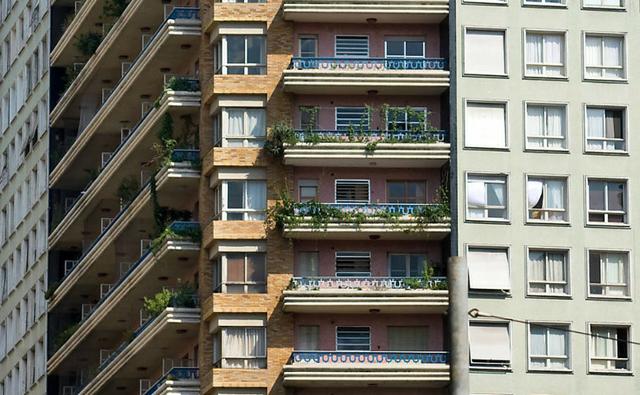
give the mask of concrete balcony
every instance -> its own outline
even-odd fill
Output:
[[[306,278],[294,277],[288,290],[284,290],[284,300],[283,307],[285,312],[314,314],[321,313],[356,314],[373,312],[387,314],[404,314],[408,313],[425,314],[442,314],[448,309],[448,295],[446,278],[433,278],[427,284],[420,278],[409,279],[394,277],[310,277]]]
[[[200,394],[199,368],[179,367],[174,367],[165,374],[148,389],[145,391],[140,393],[140,395],[196,395]]]
[[[359,135],[356,131],[355,136],[345,131],[326,131],[296,131],[296,138],[298,143],[284,146],[284,163],[287,165],[309,167],[326,167],[328,162],[337,167],[368,167],[391,168],[441,168],[450,158],[450,148],[448,132],[444,131],[414,132],[406,131],[394,132],[365,131]]]
[[[284,385],[291,387],[365,387],[373,385],[384,387],[407,387],[440,388],[446,386],[450,379],[449,375],[448,352],[375,352],[353,351],[294,351],[288,364],[284,366]]]
[[[156,361],[161,361],[163,357],[172,356],[179,357],[189,345],[196,344],[200,325],[200,308],[177,308],[168,307],[163,313],[140,326],[133,334],[131,340],[123,343],[105,360],[99,365],[97,374],[80,391],[78,395],[86,395],[102,393],[107,394],[117,393],[120,387],[135,388],[140,377],[140,367],[148,367],[144,371],[151,370],[150,366]]]
[[[450,77],[446,59],[438,58],[395,59],[389,58],[306,58],[294,57],[288,70],[284,71],[284,87],[285,91],[298,94],[327,94],[332,95],[339,94],[362,95],[374,93],[382,95],[438,95],[442,93],[449,87]]]
[[[276,211],[276,222],[283,230],[285,237],[296,239],[369,240],[441,240],[451,233],[450,221],[443,208],[435,204],[334,204],[310,202],[308,203],[285,203],[281,209]]]
[[[174,287],[179,285],[179,279],[190,277],[196,264],[200,249],[199,242],[191,237],[191,233],[184,231],[190,229],[199,229],[199,223],[175,223],[170,226],[175,235],[159,240],[154,248],[147,249],[113,284],[108,284],[108,291],[98,299],[95,304],[83,304],[82,317],[77,329],[49,360],[49,370],[53,372],[59,370],[72,369],[80,355],[97,355],[100,350],[110,347],[109,339],[99,339],[98,333],[123,332],[132,326],[138,315],[136,308],[146,296],[154,295],[165,287]],[[73,289],[68,292],[64,301],[57,294],[54,300],[55,304],[49,306],[49,311],[58,314],[67,315],[78,309],[78,304],[87,300],[86,296],[92,295],[98,287],[96,271],[109,269],[103,264],[110,260],[105,260],[89,274],[82,277]]]
[[[447,17],[449,12],[449,0],[378,0],[374,1],[356,0],[286,0],[283,7],[285,19],[295,22],[364,23],[374,20],[378,23],[420,23],[424,24],[433,23],[439,23]]]

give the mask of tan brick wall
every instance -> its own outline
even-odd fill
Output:
[[[266,166],[270,163],[266,153],[264,150],[256,148],[227,148],[215,147],[206,154],[203,160],[203,174],[206,176],[210,176],[213,172],[215,167],[250,167],[257,166],[262,167]]]

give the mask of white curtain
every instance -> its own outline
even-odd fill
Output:
[[[483,103],[466,103],[465,130],[465,146],[480,147],[502,148],[506,147],[506,108],[505,104]]]
[[[536,180],[529,180],[527,183],[527,192],[528,208],[532,210],[540,200],[542,196],[543,192],[543,182]]]
[[[533,281],[537,282],[541,281],[545,281],[545,253],[541,251],[529,251],[529,281]],[[529,288],[531,292],[542,293],[546,292],[546,288],[544,284],[534,283],[530,283]]]
[[[545,135],[544,131],[545,127],[544,112],[544,106],[529,105],[527,106],[526,129],[528,138],[527,143],[530,148],[544,148],[544,140],[540,137]]]
[[[547,328],[548,340],[548,353],[550,356],[557,357],[567,356],[567,343],[566,339],[567,335],[566,332],[560,329],[552,328]],[[549,367],[554,368],[563,368],[567,367],[568,361],[567,359],[551,359]]]
[[[228,118],[228,128],[225,134],[227,136],[234,136],[238,137],[246,135],[244,125],[244,110],[227,110]]]
[[[265,119],[265,113],[264,109],[252,109],[247,111],[249,120],[248,123],[248,135],[256,137],[261,137],[265,136],[266,132]]]
[[[93,118],[97,112],[98,108],[98,97],[94,95],[86,94],[81,98],[80,111],[80,116],[78,128],[78,134],[80,134],[87,126]]]
[[[603,141],[598,139],[605,137],[605,109],[597,108],[587,108],[587,148],[594,150],[599,150],[603,148]],[[590,139],[591,138],[596,138],[596,140]]]
[[[510,288],[510,277],[508,257],[506,250],[480,249],[469,249],[467,256],[470,288],[475,289],[505,290]]]
[[[586,73],[587,77],[601,77],[602,75],[601,68],[599,67],[603,64],[602,53],[602,46],[601,37],[595,36],[586,36],[585,43],[585,59]]]
[[[261,366],[263,362],[254,358],[264,358],[266,355],[266,342],[265,329],[261,327],[250,328],[234,327],[222,328],[222,337],[221,354],[225,362],[223,367],[234,368],[241,368],[246,367],[251,368],[256,368]],[[245,366],[245,360],[248,364]]]
[[[263,211],[266,209],[266,181],[247,181],[247,209]]]
[[[559,282],[566,281],[565,276],[565,258],[563,254],[557,253],[547,253],[547,277],[549,281]],[[550,284],[549,288],[551,293],[562,294],[566,293],[565,284]]]
[[[605,358],[616,358],[617,352],[617,344],[616,340],[617,336],[616,329],[612,328],[592,328],[591,331],[594,336],[591,337],[591,341],[594,357]],[[591,361],[593,367],[604,369],[608,368],[609,365],[607,361],[595,360]]]
[[[564,75],[564,35],[554,35],[548,34],[543,36],[544,46],[544,63],[551,66],[546,66],[544,73],[545,75],[556,76],[560,76]]]
[[[604,284],[627,284],[625,265],[625,256],[622,254],[609,253],[605,255],[604,265],[605,263],[604,274],[606,279]],[[619,286],[617,287],[608,287],[607,295],[622,296],[626,295],[626,287]]]
[[[562,137],[562,139],[555,139],[557,138],[548,139],[547,145],[551,148],[557,148],[555,149],[565,148],[564,129],[565,121],[564,123],[565,109],[562,107],[556,107],[553,106],[545,108],[546,112],[546,134],[551,137]]]
[[[543,48],[543,35],[539,34],[526,34],[526,53],[527,73],[533,75],[542,75],[544,70],[543,66],[541,65],[544,61],[544,57],[546,54],[546,48]]]
[[[606,66],[623,66],[623,47],[622,38],[618,37],[603,37],[603,64]],[[623,70],[619,68],[614,69],[605,69],[605,77],[612,78],[623,78]]]
[[[530,345],[531,349],[530,354],[538,357],[547,355],[547,343],[546,332],[545,328],[538,326],[531,325],[530,330]],[[532,358],[531,363],[532,367],[542,368],[546,367],[546,363],[545,359],[541,358]]]
[[[547,194],[546,199],[546,208],[551,209],[564,209],[565,203],[565,182],[558,180],[546,180],[546,190]],[[549,220],[565,220],[565,212],[554,212],[549,212]]]

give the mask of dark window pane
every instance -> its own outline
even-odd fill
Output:
[[[589,279],[590,283],[594,283],[597,284],[601,283],[600,264],[600,253],[589,253]]]
[[[226,37],[227,43],[227,63],[237,63],[241,64],[245,63],[245,36],[235,35],[230,35]]]
[[[605,186],[604,182],[598,181],[589,181],[589,208],[596,210],[605,210]]]
[[[227,254],[227,282],[245,282],[244,269],[244,254]]]
[[[247,36],[247,63],[265,64],[265,41],[264,37],[260,36]]]
[[[623,110],[605,110],[606,124],[606,137],[613,138],[623,138]]]
[[[612,182],[614,183],[608,183],[608,192],[607,190],[608,198],[608,210],[615,210],[624,211],[624,183],[618,183]]]
[[[394,56],[404,56],[404,42],[402,41],[387,41],[387,56],[391,57]]]
[[[243,208],[243,198],[244,182],[228,182],[227,186],[228,192],[227,207],[232,209],[239,208]]]
[[[423,41],[407,41],[406,44],[406,56],[418,56],[422,57],[424,56],[423,47]]]

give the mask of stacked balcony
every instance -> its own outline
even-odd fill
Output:
[[[194,65],[201,32],[198,8],[137,0],[126,3],[88,0],[72,9],[60,2],[53,4],[53,15],[70,21],[64,32],[53,31],[54,48],[50,59],[55,89],[52,95],[50,178],[50,210],[49,327],[48,394],[167,394],[176,389],[186,394],[198,392],[196,354],[200,315],[195,282],[201,237],[196,200],[201,170],[198,140],[200,89]]]

